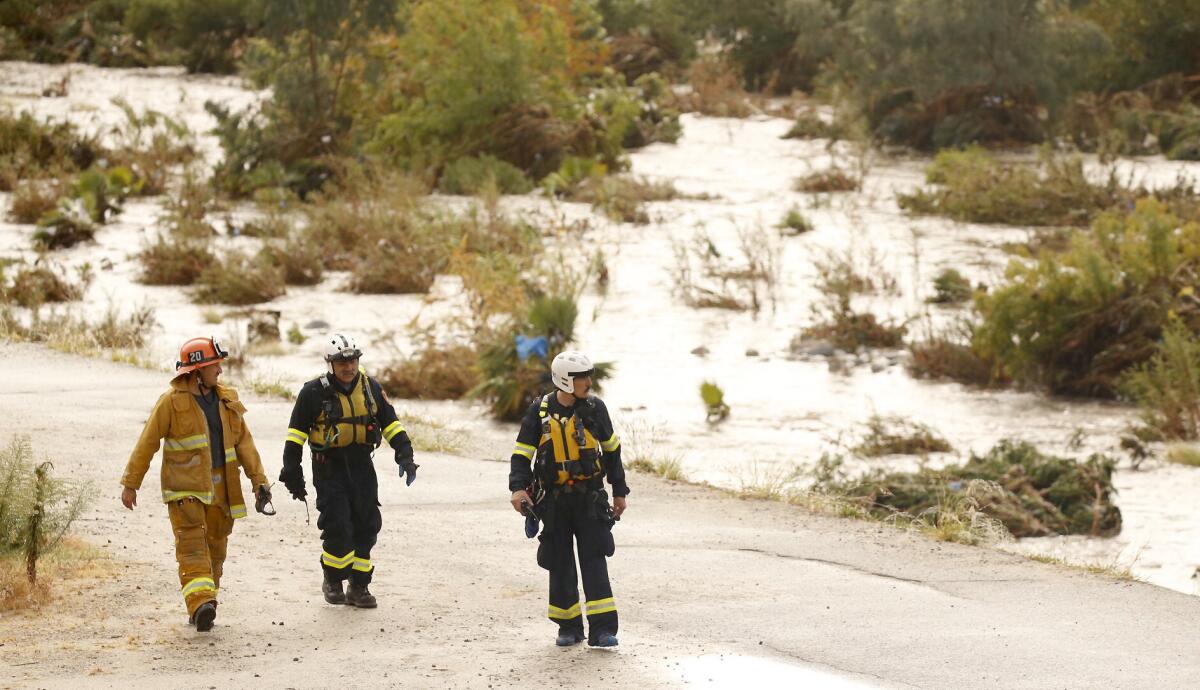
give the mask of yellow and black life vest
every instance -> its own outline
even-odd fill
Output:
[[[604,470],[601,460],[600,444],[574,413],[566,417],[549,412],[550,393],[543,397],[539,407],[542,430],[538,451],[540,461],[543,465],[544,479],[558,485],[562,485],[601,476]]]
[[[368,378],[364,370],[360,369],[358,382],[347,396],[331,384],[328,373],[320,377],[324,395],[321,411],[309,432],[308,439],[314,450],[319,451],[329,448],[337,448],[355,444],[378,446],[381,438],[377,417],[378,407],[369,387]]]

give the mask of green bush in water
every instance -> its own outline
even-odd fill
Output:
[[[927,301],[937,304],[959,304],[970,299],[972,292],[972,288],[969,281],[956,269],[948,268],[940,272],[934,279],[935,294]]]
[[[1151,359],[1127,371],[1121,381],[1121,389],[1138,403],[1147,429],[1160,439],[1179,440],[1194,440],[1200,438],[1200,341],[1194,332],[1177,320],[1173,320],[1164,331],[1162,341]]]
[[[506,162],[487,154],[476,157],[460,158],[446,167],[438,183],[438,188],[442,193],[457,195],[476,195],[491,187],[503,194],[523,194],[532,190],[532,184],[521,170]]]
[[[549,363],[571,343],[577,315],[577,307],[573,298],[562,296],[543,296],[533,300],[523,321],[509,328],[497,330],[489,341],[482,344],[477,365],[482,379],[468,394],[487,401],[494,418],[507,421],[519,420],[533,401],[554,388],[549,379]],[[519,334],[531,337],[544,336],[548,343],[546,360],[533,356],[521,362],[516,351],[515,338]],[[593,383],[595,390],[600,390],[602,382],[611,373],[612,363],[596,362]]]
[[[1131,214],[1108,213],[1098,218],[1089,231],[1076,231],[1066,252],[1043,252],[1035,262],[1011,261],[1004,284],[975,299],[982,318],[974,333],[973,347],[983,359],[996,362],[1012,380],[1060,394],[1112,396],[1122,372],[1151,358],[1172,313],[1194,330],[1200,323],[1200,312],[1192,296],[1200,269],[1200,222],[1181,223],[1161,202],[1145,198]]]
[[[912,213],[948,216],[959,221],[1030,226],[1083,226],[1098,214],[1119,204],[1132,196],[1132,191],[1124,189],[1113,176],[1104,184],[1095,184],[1086,179],[1080,159],[1043,156],[1036,165],[1001,161],[981,148],[970,148],[960,151],[941,151],[926,172],[927,182],[940,187],[897,196],[900,207]]]
[[[1120,532],[1122,524],[1121,512],[1113,502],[1115,491],[1111,480],[1116,461],[1104,455],[1093,455],[1081,462],[1045,454],[1027,442],[1003,440],[983,455],[972,455],[965,464],[948,466],[940,470],[922,469],[916,472],[873,471],[855,479],[844,479],[834,475],[822,477],[813,488],[850,498],[878,517],[886,517],[900,512],[915,516],[937,510],[946,493],[962,491],[968,483],[981,480],[991,483],[990,490],[975,494],[979,510],[1001,521],[1014,537],[1038,537],[1059,534],[1084,534],[1092,536],[1113,536]]]

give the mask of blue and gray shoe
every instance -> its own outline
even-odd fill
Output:
[[[555,643],[557,646],[564,647],[572,646],[583,641],[584,637],[581,632],[572,630],[564,630],[559,633]]]
[[[594,642],[589,642],[589,646],[596,648],[613,648],[619,645],[616,635],[609,633],[603,633],[598,636]]]

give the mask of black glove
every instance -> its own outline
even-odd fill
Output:
[[[395,460],[399,467],[399,476],[406,478],[406,486],[410,486],[415,481],[418,465],[414,463],[412,446],[406,432],[402,431],[393,441],[395,449]]]
[[[307,495],[304,476],[301,464],[298,462],[291,464],[285,462],[278,479],[283,483],[291,495],[295,500],[305,500]]]
[[[397,458],[397,462],[399,466],[399,476],[404,477],[406,486],[410,486],[415,480],[416,476],[416,472],[419,466],[410,458]]]
[[[255,508],[258,513],[266,515],[275,515],[276,512],[272,503],[272,496],[269,487],[265,484],[259,486],[256,492]]]

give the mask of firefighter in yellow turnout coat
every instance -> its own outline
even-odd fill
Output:
[[[248,515],[238,472],[243,471],[256,489],[256,509],[273,515],[273,509],[266,509],[271,497],[259,455],[244,418],[245,410],[234,389],[217,383],[221,370],[220,361],[228,355],[214,338],[195,338],[184,344],[170,390],[159,398],[129,459],[122,480],[122,503],[131,511],[136,504],[136,493],[162,440],[161,490],[174,533],[180,581],[190,620],[202,632],[212,628],[228,539],[235,521]]]

